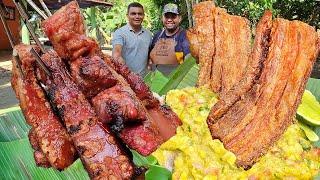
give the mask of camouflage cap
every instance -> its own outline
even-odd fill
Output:
[[[178,7],[176,4],[170,3],[165,5],[163,10],[163,14],[168,13],[170,13],[179,14]]]

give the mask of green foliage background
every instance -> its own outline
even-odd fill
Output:
[[[305,22],[320,29],[320,1],[314,0],[243,0],[239,1],[235,0],[216,0],[215,4],[220,7],[227,9],[229,13],[246,17],[251,21],[253,26],[256,24],[266,9],[271,9],[275,17],[281,17],[292,20],[300,20]],[[112,8],[96,7],[96,16],[95,23],[92,22],[92,18],[90,18],[90,11],[86,10],[84,12],[89,31],[93,32],[93,24],[97,25],[97,32],[96,37],[105,44],[110,44],[111,34],[118,28],[126,24],[126,13],[128,4],[134,1],[131,0],[108,0],[115,5]],[[163,5],[167,3],[175,3],[179,5],[183,19],[182,26],[188,29],[189,25],[188,20],[192,15],[188,14],[187,3],[191,9],[193,5],[202,1],[203,0],[135,0],[144,6],[146,15],[143,25],[154,33],[162,27],[160,19]]]

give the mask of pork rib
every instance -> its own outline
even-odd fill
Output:
[[[93,98],[92,99],[92,103],[96,111],[103,123],[110,123],[114,120],[122,120],[128,122],[137,122],[146,120],[146,115],[144,110],[141,104],[134,99],[128,88],[124,87],[120,85],[116,85],[103,91]]]
[[[62,61],[54,51],[50,51],[43,55],[42,58],[52,73],[52,77],[47,77],[43,76],[43,73],[40,73],[40,79],[47,87],[46,89],[52,101],[56,106],[64,122],[82,161],[89,174],[92,179],[98,179],[102,178],[113,179],[130,179],[133,174],[133,166],[122,148],[108,128],[103,126],[99,122],[94,110],[84,96],[79,90],[75,83],[71,79]]]
[[[98,94],[102,91],[106,89],[114,86],[117,82],[117,81],[110,71],[106,66],[107,66],[102,59],[98,56],[93,56],[91,57],[80,57],[77,59],[69,63],[70,65],[71,77],[72,75],[73,80],[78,86],[82,93],[89,99],[90,99]]]
[[[22,63],[22,68],[25,75],[23,80],[16,66],[16,62],[13,60],[13,75],[12,84],[18,99],[20,100],[20,106],[28,124],[32,126],[32,134],[31,143],[36,144],[35,158],[39,165],[43,165],[47,166],[47,162],[44,162],[45,157],[52,167],[60,170],[64,169],[73,163],[75,159],[75,151],[72,143],[65,129],[58,118],[53,112],[49,103],[46,99],[46,97],[41,87],[39,86],[35,76],[34,68],[35,60],[30,51],[31,46],[25,45],[17,45],[15,47]]]
[[[177,124],[181,124],[180,120],[174,115],[167,116],[167,114],[175,114],[170,110],[164,111],[160,106],[158,100],[153,95],[146,84],[143,81],[141,77],[130,71],[126,65],[114,61],[105,55],[98,49],[96,44],[96,46],[90,46],[89,50],[82,51],[78,50],[83,48],[79,47],[71,49],[67,46],[63,49],[69,49],[67,53],[60,53],[58,49],[58,54],[66,58],[71,67],[73,79],[81,88],[81,90],[90,89],[89,83],[83,83],[83,79],[88,80],[89,78],[84,75],[80,78],[80,71],[79,60],[83,61],[84,56],[88,61],[91,60],[96,61],[91,57],[99,56],[107,63],[104,65],[96,65],[97,69],[105,69],[112,72],[112,77],[115,77],[118,86],[126,90],[126,92],[119,92],[116,94],[125,97],[130,96],[130,101],[134,104],[130,104],[131,107],[143,106],[138,108],[142,114],[146,114],[146,120],[138,124],[128,125],[128,127],[124,126],[124,130],[119,133],[120,138],[131,148],[136,150],[143,155],[147,155],[153,152],[164,140],[174,135],[176,130]],[[72,2],[67,5],[68,8],[61,9],[42,23],[44,30],[51,41],[55,41],[59,45],[54,47],[65,46],[66,46],[66,43],[62,43],[59,38],[55,38],[61,36],[71,38],[68,40],[64,39],[65,42],[78,41],[76,38],[84,38],[85,35],[83,30],[75,26],[84,22],[79,10],[74,10],[79,7],[73,2]],[[98,107],[97,102],[98,98],[94,99],[86,93],[86,97],[93,102],[100,117],[117,119],[112,113],[105,111],[99,111],[102,109],[109,110],[114,108],[108,103],[104,103],[103,107]],[[68,27],[62,27],[60,22],[67,22]],[[159,128],[157,124],[167,125],[168,128]],[[108,89],[100,88],[97,92],[101,93],[104,91],[108,91]],[[72,16],[66,18],[66,14],[72,14]],[[83,56],[75,61],[76,56]],[[98,72],[99,79],[104,79]],[[148,111],[152,108],[153,116]],[[129,117],[125,114],[122,114],[122,117]],[[125,104],[118,101],[118,105]],[[60,23],[55,23],[58,19]],[[158,113],[158,117],[153,115]],[[153,117],[157,117],[159,119],[154,119]],[[174,118],[172,119],[163,119],[165,118]],[[158,122],[162,120],[163,124]],[[165,134],[166,132],[170,132],[170,134]],[[63,35],[63,33],[67,33],[67,35]],[[126,135],[125,132],[131,135]],[[96,84],[94,81],[92,84]],[[169,131],[165,129],[171,129]]]

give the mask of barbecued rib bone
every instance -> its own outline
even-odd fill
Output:
[[[52,73],[52,77],[40,77],[42,83],[46,85],[48,93],[51,94],[51,99],[60,111],[61,116],[74,143],[82,161],[91,178],[96,179],[104,178],[111,179],[113,178],[118,179],[130,179],[133,174],[133,168],[131,163],[127,156],[113,135],[107,127],[103,127],[98,121],[98,119],[93,109],[85,97],[79,90],[76,85],[71,79],[62,61],[53,50],[48,52],[41,57],[47,64]]]

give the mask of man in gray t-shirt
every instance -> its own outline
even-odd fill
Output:
[[[112,55],[114,59],[125,63],[133,72],[137,73],[142,76],[146,75],[147,69],[149,48],[152,40],[152,36],[151,32],[142,27],[142,22],[144,18],[144,10],[142,5],[138,3],[131,3],[128,7],[127,13],[128,23],[114,32],[112,40],[113,50]]]

